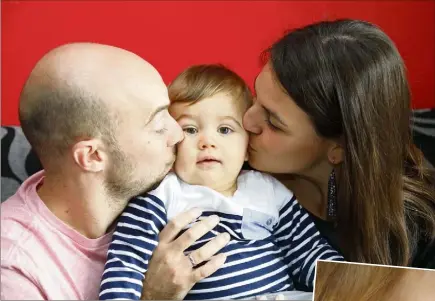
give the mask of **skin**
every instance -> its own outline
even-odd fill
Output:
[[[193,104],[185,103],[176,103],[171,105],[170,111],[183,130],[185,137],[177,148],[177,157],[174,167],[175,172],[184,182],[194,185],[206,186],[226,196],[232,196],[237,188],[237,178],[244,162],[247,158],[248,135],[242,126],[243,112],[231,95],[220,93],[211,97],[199,101]],[[215,159],[218,161],[204,162],[205,158]]]
[[[182,130],[167,110],[169,103],[166,86],[158,72],[148,63],[133,53],[114,47],[96,44],[80,43],[64,45],[51,51],[41,59],[33,70],[25,87],[29,91],[37,91],[40,84],[50,84],[53,89],[58,89],[65,83],[84,93],[89,93],[105,103],[117,124],[117,129],[114,135],[118,144],[115,149],[112,145],[107,145],[101,137],[88,137],[77,141],[60,160],[61,164],[46,164],[44,181],[38,190],[38,194],[49,209],[61,220],[88,238],[97,238],[110,231],[116,218],[126,206],[128,198],[154,187],[169,171],[175,159],[174,153],[175,147],[183,138]],[[214,272],[224,264],[226,257],[222,255],[212,257],[215,253],[226,245],[229,239],[227,235],[219,236],[195,252],[196,263],[209,260],[207,264],[194,270],[183,251],[195,241],[216,226],[218,219],[211,217],[197,224],[175,240],[179,232],[201,213],[197,210],[191,210],[173,218],[160,235],[160,242],[150,262],[144,286],[143,299],[182,299],[196,282]],[[123,189],[123,193],[114,193],[116,187]],[[20,103],[23,107],[35,105],[31,103]]]
[[[397,301],[406,301],[410,300],[421,301],[432,300],[431,296],[435,295],[435,289],[433,285],[433,280],[435,276],[435,271],[426,269],[420,269],[389,266],[380,266],[364,264],[345,263],[318,261],[316,278],[319,284],[315,289],[314,294],[314,300],[336,301],[341,300],[359,300],[363,301],[374,300]]]
[[[389,301],[405,301],[409,300],[418,301],[423,301],[430,300],[435,294],[435,288],[433,285],[433,281],[435,278],[435,271],[431,270],[413,269],[407,269],[407,270],[404,276],[396,286],[394,290],[388,300]]]
[[[249,164],[255,169],[272,174],[297,195],[301,205],[314,214],[320,217],[326,218],[326,200],[329,175],[333,168],[339,169],[339,165],[343,159],[343,149],[338,142],[322,138],[317,133],[308,115],[300,108],[296,104],[281,86],[275,77],[270,65],[266,64],[256,79],[255,84],[256,97],[253,105],[246,113],[243,120],[244,127],[250,133],[249,148]]]

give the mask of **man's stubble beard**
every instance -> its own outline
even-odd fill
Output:
[[[127,156],[121,150],[117,150],[112,153],[113,162],[107,173],[105,185],[108,195],[112,197],[114,200],[118,200],[125,204],[130,199],[135,196],[144,194],[157,188],[171,169],[175,160],[175,153],[170,162],[166,163],[165,168],[160,175],[156,176],[149,175],[141,179],[134,180],[135,168],[135,164],[129,160]]]
[[[175,159],[173,160],[171,160],[171,162],[166,164],[165,169],[160,176],[156,177],[155,181],[151,184],[150,183],[149,187],[142,192],[143,193],[151,191],[157,188],[172,168],[172,167],[174,163]]]

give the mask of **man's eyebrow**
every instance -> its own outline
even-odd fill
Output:
[[[147,121],[146,124],[149,124],[153,119],[156,115],[162,111],[167,110],[169,107],[169,105],[164,105],[159,107],[149,116]]]

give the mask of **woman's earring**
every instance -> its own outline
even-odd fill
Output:
[[[337,190],[336,185],[335,170],[333,169],[329,177],[328,186],[328,192],[327,209],[327,213],[328,219],[333,219],[336,217],[337,211]]]

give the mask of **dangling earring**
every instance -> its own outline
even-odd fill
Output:
[[[337,212],[337,190],[336,185],[335,170],[333,169],[329,177],[328,186],[328,191],[327,208],[327,212],[328,220],[335,219]]]

